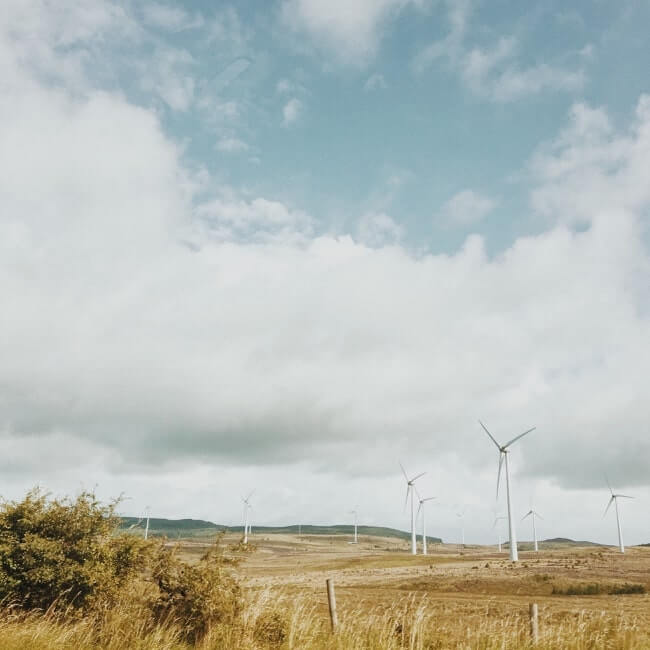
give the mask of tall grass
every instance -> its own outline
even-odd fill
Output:
[[[332,634],[323,604],[308,596],[295,597],[271,591],[248,592],[241,617],[235,622],[213,625],[195,645],[182,640],[186,635],[174,619],[151,627],[146,611],[138,612],[130,602],[91,617],[75,619],[55,611],[45,613],[25,612],[9,607],[0,609],[0,649],[5,650],[35,650],[56,648],[63,650],[121,650],[125,648],[137,650],[223,650],[265,650],[270,648],[304,650],[428,650],[450,648],[461,650],[503,650],[532,648],[528,634],[528,619],[525,611],[509,613],[476,604],[454,606],[434,599],[409,597],[385,606],[357,603],[353,608],[342,608],[336,633]],[[631,616],[590,612],[554,614],[547,619],[541,609],[539,650],[593,650],[599,648],[617,650],[637,650],[650,647],[650,631]]]

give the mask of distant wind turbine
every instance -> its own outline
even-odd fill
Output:
[[[148,538],[148,534],[150,518],[150,507],[146,506],[145,510],[146,514],[146,522],[144,534],[144,539],[147,540]]]
[[[356,544],[358,543],[357,528],[357,512],[356,508],[349,513],[354,515],[354,539],[353,543]]]
[[[252,490],[245,498],[241,497],[244,504],[244,532],[243,543],[246,544],[248,543],[248,536],[250,531],[249,516],[249,511],[251,507],[250,499],[255,491],[256,490]]]
[[[615,494],[612,489],[608,479],[606,478],[607,484],[611,494],[611,497],[605,510],[603,517],[604,518],[613,502],[615,507],[619,544],[619,549],[621,553],[625,552],[619,513],[618,502],[618,498],[626,498],[631,499],[635,497],[621,494]]]
[[[518,560],[518,553],[515,526],[515,522],[512,511],[510,482],[508,456],[509,452],[508,447],[521,438],[531,432],[535,430],[536,426],[517,436],[505,444],[501,446],[479,419],[479,423],[489,437],[498,449],[500,454],[497,482],[497,498],[498,495],[501,471],[503,462],[505,457],[506,488],[508,513],[509,535],[509,542],[510,560],[514,562]]]
[[[464,517],[464,510],[459,513],[456,513],[456,516],[460,519],[461,533],[461,544],[463,548],[465,545],[465,538]]]
[[[502,553],[502,545],[501,530],[499,526],[498,527],[498,522],[501,520],[507,520],[507,516],[496,516],[494,521],[493,528],[497,528],[498,536],[498,551]]]
[[[529,515],[532,519],[533,536],[534,544],[534,551],[538,553],[538,543],[536,529],[535,518],[538,517],[543,520],[543,517],[533,509],[531,508],[527,514],[522,518],[522,521],[526,519]]]
[[[437,497],[431,497],[421,498],[419,494],[416,489],[416,493],[419,501],[419,506],[417,511],[416,518],[422,510],[422,551],[423,555],[427,555],[427,544],[426,523],[426,519],[425,510],[424,506],[425,502],[435,499]]]
[[[410,492],[411,502],[411,552],[413,555],[417,554],[415,519],[414,482],[426,473],[426,472],[421,473],[409,479],[407,474],[401,462],[399,462],[400,467],[407,483],[407,488],[404,508],[406,508]]]

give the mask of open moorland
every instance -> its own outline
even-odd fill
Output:
[[[283,602],[287,611],[298,607],[311,626],[320,626],[322,635],[329,624],[325,579],[334,580],[339,620],[338,642],[331,647],[366,647],[479,648],[526,647],[531,644],[529,637],[529,603],[536,602],[539,608],[539,647],[596,648],[650,648],[650,584],[650,547],[629,548],[623,556],[613,547],[548,544],[538,553],[522,550],[519,563],[510,563],[506,551],[499,553],[496,547],[434,544],[427,555],[410,556],[407,541],[392,538],[360,537],[358,545],[350,544],[347,536],[260,534],[251,539],[255,551],[241,563],[237,571],[252,596],[256,592],[268,602]],[[190,563],[204,551],[200,540],[182,543],[182,555]]]

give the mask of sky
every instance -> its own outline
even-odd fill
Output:
[[[500,442],[536,426],[510,453],[516,518],[535,506],[540,536],[616,542],[614,514],[602,515],[609,496],[606,473],[614,488],[636,497],[621,504],[626,542],[650,542],[650,430],[649,423],[650,329],[650,5],[643,0],[519,3],[512,0],[279,0],[241,3],[110,0],[4,0],[0,25],[0,495],[15,500],[36,484],[58,496],[93,488],[103,500],[123,494],[121,513],[195,518],[240,525],[243,495],[255,488],[251,520],[254,525],[352,523],[356,506],[360,524],[408,527],[399,459],[411,474],[428,472],[417,482],[422,496],[437,496],[428,511],[428,532],[458,542],[463,512],[467,542],[494,543],[493,517],[504,512],[503,491],[495,498],[498,452],[478,424],[479,417]],[[520,539],[530,539],[529,521],[518,524]]]

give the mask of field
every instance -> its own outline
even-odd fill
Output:
[[[420,647],[480,648],[525,647],[529,642],[529,603],[539,604],[540,647],[595,648],[650,648],[650,595],[635,592],[650,590],[650,548],[629,548],[624,556],[612,548],[596,546],[576,547],[558,544],[539,553],[521,551],[519,564],[509,563],[505,549],[502,554],[492,547],[433,544],[427,556],[410,556],[407,542],[390,538],[361,537],[358,545],[349,544],[349,537],[335,536],[258,535],[251,539],[257,550],[238,569],[251,593],[264,593],[270,601],[286,599],[288,608],[299,606],[309,615],[312,625],[329,625],[325,580],[330,577],[335,582],[338,613],[342,628],[338,647]],[[183,551],[189,562],[201,549],[201,543],[185,543]],[[384,635],[380,641],[373,641],[373,635]]]
[[[358,545],[350,544],[350,536],[337,535],[254,534],[251,538],[252,553],[236,546],[241,537],[232,531],[222,540],[241,561],[234,569],[242,587],[241,614],[235,623],[217,624],[192,645],[173,619],[151,628],[140,622],[146,618],[129,601],[92,619],[63,619],[37,613],[20,614],[7,607],[0,611],[0,650],[57,648],[75,650],[137,648],[141,650],[291,649],[302,650],[428,650],[439,649],[488,650],[524,648],[581,650],[650,648],[650,566],[650,548],[629,548],[624,556],[609,547],[550,544],[539,553],[521,550],[519,564],[509,563],[506,550],[498,554],[496,547],[432,544],[429,555],[410,556],[408,542],[394,537],[360,537]],[[195,566],[214,537],[195,535],[175,541],[182,561]],[[335,633],[331,630],[325,580],[334,580],[339,623]],[[529,603],[539,606],[539,640],[533,645],[529,625]]]

